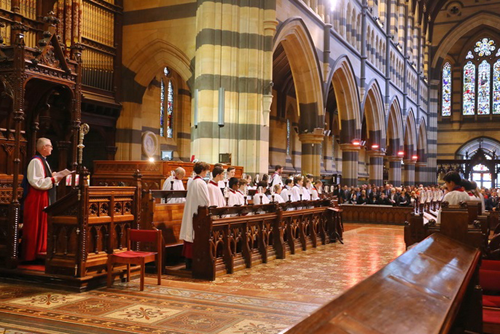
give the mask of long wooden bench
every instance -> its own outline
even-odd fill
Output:
[[[480,253],[477,249],[470,247],[442,234],[434,234],[402,255],[382,269],[324,306],[290,329],[286,331],[287,334],[342,333],[410,333],[414,334],[445,333],[482,333],[481,288],[477,287],[479,283],[478,272]]]
[[[193,221],[195,236],[193,247],[193,277],[202,279],[213,280],[219,275],[233,272],[238,269],[249,268],[258,263],[265,263],[274,258],[284,259],[287,253],[291,254],[331,242],[336,241],[335,237],[341,233],[331,233],[330,230],[341,228],[334,217],[335,211],[330,210],[331,202],[318,200],[279,204],[275,203],[263,205],[219,208],[200,207]]]
[[[387,224],[396,224],[403,225],[405,221],[408,221],[412,212],[414,211],[414,207],[396,207],[385,205],[375,205],[367,204],[363,205],[349,204],[343,204],[339,206],[343,209],[342,218],[344,222],[368,223]]]

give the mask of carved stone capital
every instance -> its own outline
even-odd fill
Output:
[[[344,151],[358,152],[360,150],[360,146],[358,145],[354,145],[350,143],[342,143],[344,144],[340,144],[341,150]]]
[[[321,131],[321,135],[320,133],[303,133],[299,135],[299,140],[304,144],[322,144],[324,140],[324,135]]]

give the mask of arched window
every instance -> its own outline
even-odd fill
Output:
[[[479,115],[500,114],[500,49],[497,50],[496,42],[492,39],[484,37],[477,41],[471,49],[466,52],[465,59],[465,63],[463,67],[463,82],[462,111],[463,115]],[[448,89],[452,89],[447,83],[448,78],[447,73],[448,62],[443,66],[442,99],[442,116],[451,116],[451,104],[447,98]],[[449,77],[451,78],[451,72]]]
[[[475,111],[475,71],[476,67],[470,60],[464,67],[463,93],[463,115],[474,115]]]
[[[497,60],[494,65],[493,70],[493,114],[500,114],[500,60]]]
[[[443,69],[442,78],[442,116],[450,116],[451,114],[451,85],[452,79],[451,66],[448,62],[444,65]]]
[[[163,73],[160,86],[161,90],[160,101],[160,136],[168,138],[173,138],[173,129],[174,95],[174,91],[170,73],[169,69],[165,66]]]

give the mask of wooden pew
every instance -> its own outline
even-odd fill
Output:
[[[409,220],[405,224],[405,242],[407,248],[412,245],[419,242],[433,233],[440,232],[454,239],[474,247],[482,248],[484,250],[485,239],[487,236],[483,233],[481,224],[473,220],[475,210],[470,211],[466,202],[456,206],[450,206],[447,202],[443,202],[441,208],[441,216],[439,224],[426,222],[423,214],[417,215],[413,213]],[[468,215],[472,212],[472,218]],[[474,206],[477,206],[474,201]]]
[[[330,207],[330,201],[323,201],[319,200],[277,204],[273,203],[264,205],[217,208],[200,207],[194,217],[193,224],[196,237],[193,244],[193,277],[204,279],[213,280],[219,275],[233,272],[238,269],[249,268],[258,263],[265,263],[274,258],[283,259],[290,254],[336,240],[329,238],[329,228],[335,228]]]
[[[482,333],[481,289],[477,287],[479,283],[478,271],[480,258],[480,251],[441,234],[434,234],[399,257],[379,271],[324,306],[284,333],[290,334],[339,333],[408,333],[417,334],[462,332]]]
[[[343,204],[339,206],[343,209],[342,218],[344,222],[378,223],[387,224],[402,224],[410,219],[410,215],[413,211],[413,207],[396,207],[384,205],[374,205],[368,204],[364,205],[348,204]]]
[[[169,204],[167,200],[175,198],[185,198],[188,192],[184,190],[165,191],[161,190],[144,190],[142,193],[142,219],[141,228],[146,229],[158,229],[162,231],[165,247],[165,252],[163,258],[166,264],[175,264],[180,262],[183,242],[179,240],[179,236],[184,208],[184,203],[177,203]]]

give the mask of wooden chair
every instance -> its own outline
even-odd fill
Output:
[[[127,229],[128,235],[128,251],[111,254],[108,255],[107,268],[107,285],[109,288],[112,284],[112,276],[113,266],[116,264],[127,264],[127,282],[130,282],[130,265],[133,264],[141,266],[140,291],[144,291],[145,264],[154,261],[156,262],[156,266],[158,278],[158,285],[161,285],[162,263],[162,253],[163,249],[162,234],[161,230],[143,230],[131,229]],[[139,242],[150,243],[156,246],[156,252],[140,251],[135,251],[131,249],[132,242]]]

